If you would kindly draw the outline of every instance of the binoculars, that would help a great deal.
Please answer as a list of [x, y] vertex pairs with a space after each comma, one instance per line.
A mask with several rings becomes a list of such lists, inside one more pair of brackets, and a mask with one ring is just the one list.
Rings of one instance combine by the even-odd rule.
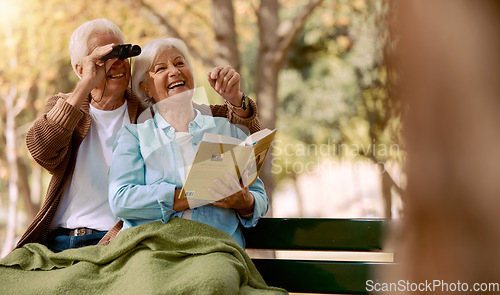
[[118, 58], [121, 60], [139, 55], [141, 52], [141, 47], [137, 45], [125, 44], [121, 45], [117, 45], [113, 48], [111, 52], [101, 58], [102, 62], [112, 58]]

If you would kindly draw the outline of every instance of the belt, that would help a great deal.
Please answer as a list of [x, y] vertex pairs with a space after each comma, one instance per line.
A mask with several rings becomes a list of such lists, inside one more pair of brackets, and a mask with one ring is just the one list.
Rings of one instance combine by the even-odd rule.
[[52, 231], [51, 234], [56, 236], [60, 235], [71, 236], [82, 236], [92, 234], [101, 233], [105, 231], [100, 231], [88, 228], [83, 227], [81, 228], [70, 229], [66, 228], [58, 228]]

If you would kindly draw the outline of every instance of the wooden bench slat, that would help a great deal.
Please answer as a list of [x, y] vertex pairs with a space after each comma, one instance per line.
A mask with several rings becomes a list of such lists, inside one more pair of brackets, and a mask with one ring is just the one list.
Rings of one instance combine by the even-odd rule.
[[386, 225], [387, 221], [382, 219], [326, 219], [304, 218], [261, 218], [255, 228], [245, 228], [243, 231], [245, 236], [247, 248], [258, 249], [293, 250], [325, 250], [348, 251], [372, 251], [382, 249], [382, 233]]
[[[352, 219], [276, 218], [262, 218], [255, 228], [243, 229], [247, 248], [254, 249], [285, 250], [298, 250], [308, 252], [308, 256], [317, 251], [379, 252], [382, 248], [384, 239], [383, 235], [391, 221], [383, 219]], [[263, 277], [269, 285], [281, 287], [290, 292], [311, 293], [358, 294], [366, 294], [366, 280], [373, 279], [372, 274], [386, 267], [394, 267], [394, 263], [369, 262], [365, 261], [302, 260], [280, 259], [261, 259], [253, 258], [252, 260]]]
[[390, 264], [382, 263], [354, 262], [311, 261], [299, 260], [268, 259], [253, 259], [255, 265], [266, 281], [269, 285], [281, 287], [291, 292], [318, 293], [355, 294], [366, 294], [366, 281], [371, 278], [371, 272], [373, 268]]

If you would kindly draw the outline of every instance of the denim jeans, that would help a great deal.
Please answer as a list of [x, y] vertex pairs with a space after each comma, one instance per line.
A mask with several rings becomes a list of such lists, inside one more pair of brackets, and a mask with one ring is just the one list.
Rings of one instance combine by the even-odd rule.
[[74, 248], [78, 248], [86, 246], [96, 245], [100, 240], [107, 232], [103, 232], [99, 233], [91, 234], [80, 236], [72, 236], [60, 235], [54, 236], [50, 235], [44, 244], [55, 253], [68, 249]]

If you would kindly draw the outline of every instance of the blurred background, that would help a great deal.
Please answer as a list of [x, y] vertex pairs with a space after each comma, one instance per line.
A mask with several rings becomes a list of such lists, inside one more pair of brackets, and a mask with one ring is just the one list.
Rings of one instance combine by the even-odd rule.
[[[272, 201], [270, 215], [277, 217], [376, 217], [399, 218], [403, 209], [402, 192], [406, 184], [404, 168], [405, 148], [401, 138], [401, 105], [391, 94], [394, 77], [385, 58], [394, 46], [389, 29], [389, 2], [381, 0], [316, 0], [304, 1], [282, 0], [178, 0], [172, 1], [144, 0], [68, 1], [58, 0], [0, 0], [0, 241], [5, 253], [9, 251], [37, 212], [43, 200], [50, 176], [29, 156], [24, 141], [27, 130], [41, 113], [47, 98], [59, 92], [71, 92], [77, 80], [70, 64], [68, 44], [72, 32], [85, 21], [97, 18], [108, 18], [122, 29], [127, 43], [143, 45], [153, 38], [174, 37], [183, 39], [187, 43], [194, 62], [197, 84], [211, 90], [205, 77], [207, 72], [217, 65], [231, 64], [242, 76], [242, 90], [257, 102], [262, 127], [278, 130], [272, 154], [268, 156], [262, 177]], [[210, 103], [219, 104], [222, 100], [216, 93], [208, 91]]]

